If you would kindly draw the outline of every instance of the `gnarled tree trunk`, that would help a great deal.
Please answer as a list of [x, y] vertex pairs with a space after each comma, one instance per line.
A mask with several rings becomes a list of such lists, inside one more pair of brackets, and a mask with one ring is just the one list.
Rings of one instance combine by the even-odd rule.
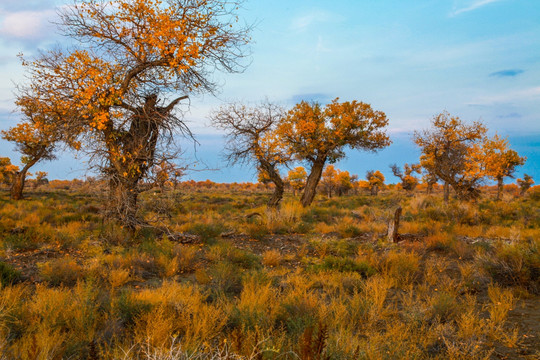
[[316, 194], [316, 188], [321, 178], [324, 167], [326, 160], [325, 156], [322, 158], [317, 158], [313, 164], [309, 175], [307, 179], [306, 183], [301, 199], [301, 203], [303, 207], [307, 207], [311, 205], [313, 201]]
[[136, 182], [127, 182], [111, 179], [109, 193], [109, 207], [113, 213], [114, 216], [117, 217], [120, 222], [129, 229], [134, 230], [137, 226], [141, 224], [141, 220], [137, 216], [138, 206], [137, 208], [138, 195], [139, 193]]
[[23, 192], [28, 171], [41, 157], [40, 155], [39, 157], [33, 158], [19, 171], [14, 174], [12, 179], [12, 183], [10, 191], [10, 195], [11, 199], [15, 200], [19, 200], [23, 199]]
[[14, 173], [10, 191], [10, 195], [11, 199], [15, 200], [19, 200], [23, 199], [23, 191], [25, 183], [26, 171], [19, 171], [19, 172]]
[[276, 172], [275, 166], [261, 158], [259, 160], [261, 167], [267, 174], [269, 178], [275, 186], [274, 191], [271, 197], [268, 202], [268, 207], [278, 208], [283, 197], [284, 189], [284, 183], [281, 177], [277, 171]]

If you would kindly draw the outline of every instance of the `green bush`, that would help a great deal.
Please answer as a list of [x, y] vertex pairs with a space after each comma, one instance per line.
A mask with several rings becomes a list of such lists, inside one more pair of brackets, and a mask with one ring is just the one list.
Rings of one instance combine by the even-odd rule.
[[9, 285], [15, 283], [19, 281], [21, 277], [21, 274], [15, 269], [10, 265], [1, 261], [0, 262], [0, 284], [3, 286]]
[[315, 266], [314, 268], [316, 271], [325, 270], [329, 270], [341, 272], [356, 272], [360, 274], [364, 277], [368, 277], [374, 275], [377, 271], [367, 263], [362, 261], [357, 261], [350, 258], [341, 258], [333, 256], [328, 256], [324, 258], [323, 263]]

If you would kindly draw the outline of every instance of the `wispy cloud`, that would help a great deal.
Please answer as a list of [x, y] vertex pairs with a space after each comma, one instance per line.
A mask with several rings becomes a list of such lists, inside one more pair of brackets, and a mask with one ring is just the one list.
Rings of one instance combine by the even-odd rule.
[[330, 94], [318, 93], [306, 93], [304, 94], [299, 94], [293, 95], [289, 101], [288, 102], [295, 104], [302, 102], [300, 101], [315, 102], [321, 103], [323, 104], [331, 102], [332, 98]]
[[454, 6], [454, 9], [450, 15], [451, 16], [456, 16], [460, 14], [472, 11], [490, 4], [493, 3], [503, 1], [505, 0], [475, 0], [471, 1], [467, 1], [464, 5], [462, 0], [458, 6]]
[[2, 0], [0, 5], [0, 9], [11, 12], [22, 11], [31, 11], [29, 10], [35, 11], [47, 9], [54, 8], [55, 4], [55, 0], [27, 0], [21, 1], [23, 0]]
[[319, 10], [315, 10], [305, 14], [297, 17], [293, 19], [291, 25], [291, 29], [298, 31], [303, 31], [316, 24], [339, 21], [340, 17], [338, 15], [325, 11]]
[[520, 113], [514, 112], [506, 114], [497, 116], [497, 118], [502, 119], [519, 119], [523, 117]]
[[514, 90], [499, 94], [483, 96], [479, 97], [466, 105], [473, 106], [490, 106], [503, 103], [510, 103], [518, 101], [536, 101], [540, 100], [540, 86], [523, 89]]
[[494, 77], [514, 77], [524, 72], [524, 70], [520, 69], [506, 69], [508, 70], [503, 70], [491, 73], [489, 76]]
[[14, 41], [26, 43], [37, 43], [51, 36], [54, 28], [50, 21], [57, 15], [54, 9], [46, 9], [39, 11], [26, 11], [4, 12], [0, 12], [0, 38], [6, 41]]

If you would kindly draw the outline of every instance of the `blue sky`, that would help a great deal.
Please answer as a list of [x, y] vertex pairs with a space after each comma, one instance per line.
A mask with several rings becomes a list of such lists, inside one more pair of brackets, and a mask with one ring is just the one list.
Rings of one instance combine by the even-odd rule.
[[[395, 143], [378, 154], [349, 152], [349, 157], [337, 166], [363, 176], [368, 169], [381, 169], [392, 182], [388, 164], [418, 161], [418, 152], [409, 138], [413, 131], [427, 127], [432, 116], [444, 110], [467, 121], [482, 120], [491, 131], [508, 137], [513, 148], [529, 159], [518, 175], [527, 172], [540, 182], [540, 17], [540, 0], [417, 0], [413, 1], [385, 0], [335, 0], [331, 2], [315, 0], [246, 0], [241, 16], [249, 23], [256, 23], [253, 38], [251, 65], [243, 74], [220, 75], [223, 85], [221, 93], [215, 98], [209, 95], [193, 98], [186, 118], [201, 144], [196, 156], [198, 160], [219, 171], [195, 172], [190, 177], [218, 181], [251, 181], [255, 179], [251, 170], [226, 167], [218, 155], [223, 146], [222, 135], [208, 126], [207, 113], [226, 101], [256, 102], [266, 98], [288, 107], [301, 100], [316, 100], [324, 103], [336, 97], [346, 100], [357, 99], [371, 104], [373, 108], [384, 111], [390, 120], [389, 133]], [[13, 84], [24, 80], [16, 54], [21, 52], [29, 56], [62, 40], [50, 23], [55, 17], [55, 6], [61, 6], [68, 1], [36, 0], [2, 0], [0, 10], [0, 128], [6, 128], [19, 120], [13, 112]], [[74, 159], [70, 153], [60, 155], [60, 160], [42, 164], [38, 168], [49, 172], [51, 178], [67, 178], [80, 177], [86, 173], [84, 159]], [[11, 156], [11, 144], [0, 142], [0, 155]], [[190, 144], [186, 144], [186, 161], [194, 162]]]

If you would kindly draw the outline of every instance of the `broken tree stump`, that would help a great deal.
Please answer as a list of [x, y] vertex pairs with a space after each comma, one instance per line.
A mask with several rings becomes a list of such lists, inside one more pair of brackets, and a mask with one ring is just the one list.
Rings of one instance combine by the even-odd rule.
[[401, 217], [402, 210], [401, 206], [395, 210], [393, 220], [392, 218], [389, 222], [388, 229], [387, 238], [389, 242], [398, 242], [399, 236], [399, 232], [398, 234], [399, 229], [400, 215]]

